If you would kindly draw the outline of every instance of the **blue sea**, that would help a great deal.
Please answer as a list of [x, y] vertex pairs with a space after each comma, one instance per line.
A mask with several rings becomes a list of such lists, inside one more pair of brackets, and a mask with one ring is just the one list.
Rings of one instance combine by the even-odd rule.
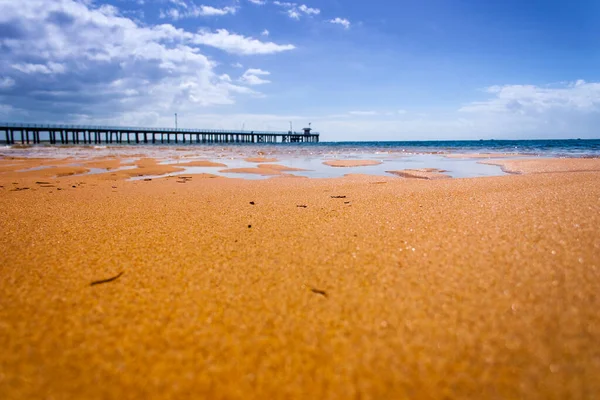
[[368, 142], [325, 142], [315, 145], [336, 148], [353, 148], [376, 149], [395, 151], [404, 150], [408, 152], [421, 153], [441, 152], [446, 153], [516, 153], [540, 156], [565, 157], [600, 157], [600, 139], [564, 139], [562, 140], [480, 140], [476, 141], [468, 140], [433, 141], [400, 141], [380, 142], [376, 141]]

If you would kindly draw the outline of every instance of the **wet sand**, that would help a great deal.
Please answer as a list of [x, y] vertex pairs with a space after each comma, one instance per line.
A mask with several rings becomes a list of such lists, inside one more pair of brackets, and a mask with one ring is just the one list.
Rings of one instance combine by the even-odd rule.
[[260, 164], [255, 168], [236, 168], [221, 170], [218, 172], [225, 173], [233, 173], [250, 174], [254, 174], [266, 176], [271, 176], [288, 175], [290, 174], [285, 174], [286, 172], [301, 171], [306, 171], [303, 169], [293, 168], [282, 165], [274, 164]]
[[[336, 179], [269, 179], [264, 181], [188, 176], [146, 181], [106, 181], [97, 175], [55, 178], [50, 185], [35, 183], [40, 178], [12, 172], [0, 173], [0, 232], [0, 394], [3, 399], [55, 398], [118, 399], [190, 398], [243, 399], [288, 398], [457, 398], [591, 399], [600, 395], [600, 199], [600, 171], [514, 175], [492, 178], [428, 180], [359, 176]], [[116, 280], [90, 285], [122, 274]]]
[[[104, 169], [116, 169], [123, 166], [121, 158], [106, 158], [102, 159], [85, 162], [85, 167]], [[128, 164], [131, 165], [133, 164]]]
[[180, 167], [182, 166], [187, 167], [227, 167], [227, 165], [226, 164], [214, 162], [206, 160], [199, 160], [197, 161], [193, 161], [181, 163], [173, 164]]
[[284, 165], [272, 164], [261, 164], [257, 166], [259, 167], [257, 168], [269, 169], [274, 170], [291, 172], [296, 171], [307, 171], [304, 169], [289, 167]]
[[142, 158], [132, 163], [136, 168], [114, 171], [110, 171], [105, 173], [97, 174], [97, 179], [109, 180], [113, 181], [127, 179], [134, 177], [153, 176], [161, 175], [184, 171], [185, 169], [175, 164], [160, 164], [157, 160], [150, 158]]
[[406, 178], [423, 179], [429, 180], [440, 179], [448, 179], [452, 177], [443, 173], [447, 171], [434, 168], [423, 168], [421, 169], [408, 169], [396, 171], [386, 171], [389, 173], [402, 177]]
[[281, 175], [282, 173], [280, 170], [264, 168], [260, 168], [256, 167], [257, 168], [235, 168], [220, 170], [219, 173], [230, 173], [249, 174], [253, 174], [266, 176], [270, 176]]
[[517, 174], [530, 173], [568, 172], [595, 171], [600, 171], [600, 158], [554, 158], [550, 159], [538, 158], [528, 158], [528, 159], [481, 161], [479, 163], [486, 164], [497, 165], [501, 167], [504, 172]]
[[375, 160], [349, 160], [346, 159], [342, 160], [332, 160], [323, 162], [323, 164], [328, 166], [335, 167], [351, 167], [368, 166], [379, 165], [383, 162]]

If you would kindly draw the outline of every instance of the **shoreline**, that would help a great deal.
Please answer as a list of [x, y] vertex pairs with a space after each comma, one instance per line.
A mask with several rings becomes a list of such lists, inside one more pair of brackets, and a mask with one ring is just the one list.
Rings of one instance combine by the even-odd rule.
[[[276, 158], [254, 157], [239, 157], [209, 154], [205, 152], [196, 152], [183, 157], [170, 155], [161, 157], [152, 157], [147, 154], [94, 156], [87, 153], [79, 154], [79, 157], [47, 158], [0, 157], [0, 177], [14, 175], [14, 178], [37, 177], [48, 179], [70, 176], [81, 176], [96, 175], [100, 178], [113, 180], [149, 178], [158, 179], [179, 175], [211, 175], [228, 178], [249, 179], [253, 176], [267, 178], [271, 177], [292, 176], [311, 178], [333, 178], [347, 175], [366, 174], [385, 177], [394, 176], [407, 179], [431, 179], [471, 177], [482, 176], [478, 170], [484, 166], [495, 166], [505, 174], [600, 171], [600, 158], [581, 157], [577, 158], [525, 157], [507, 157], [506, 153], [491, 158], [489, 154], [465, 156], [461, 154], [451, 157], [428, 156], [422, 155], [416, 158], [349, 159], [327, 160], [327, 157], [311, 158], [312, 162], [306, 163], [302, 157], [282, 157]], [[452, 167], [462, 167], [468, 160], [472, 171], [463, 176], [454, 176]], [[416, 168], [413, 159], [418, 160], [421, 166]], [[491, 176], [503, 174], [487, 172]]]

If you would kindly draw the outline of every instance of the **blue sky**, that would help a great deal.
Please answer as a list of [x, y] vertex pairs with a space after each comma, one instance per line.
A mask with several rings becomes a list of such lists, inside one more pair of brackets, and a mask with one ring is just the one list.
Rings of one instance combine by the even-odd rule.
[[233, 128], [287, 130], [291, 120], [296, 130], [310, 122], [328, 140], [383, 140], [600, 137], [600, 23], [600, 1], [427, 0], [417, 1], [368, 0], [319, 0], [294, 2], [263, 0], [0, 0], [0, 120], [153, 126], [173, 126], [174, 113], [178, 113], [180, 127]]

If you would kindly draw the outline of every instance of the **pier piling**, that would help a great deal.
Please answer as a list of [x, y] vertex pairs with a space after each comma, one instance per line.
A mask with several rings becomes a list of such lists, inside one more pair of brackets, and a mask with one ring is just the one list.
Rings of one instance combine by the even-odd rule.
[[134, 142], [130, 136], [134, 136], [135, 144], [158, 143], [157, 135], [160, 135], [160, 143], [170, 143], [173, 138], [176, 144], [180, 140], [185, 143], [196, 144], [221, 143], [319, 143], [319, 133], [311, 133], [311, 128], [305, 128], [303, 132], [276, 132], [192, 129], [120, 127], [57, 125], [14, 123], [0, 123], [0, 140], [6, 144], [11, 145], [15, 143], [15, 131], [19, 133], [21, 145], [48, 143], [53, 145], [60, 144], [97, 144], [124, 143], [123, 136], [124, 134], [128, 145]]

